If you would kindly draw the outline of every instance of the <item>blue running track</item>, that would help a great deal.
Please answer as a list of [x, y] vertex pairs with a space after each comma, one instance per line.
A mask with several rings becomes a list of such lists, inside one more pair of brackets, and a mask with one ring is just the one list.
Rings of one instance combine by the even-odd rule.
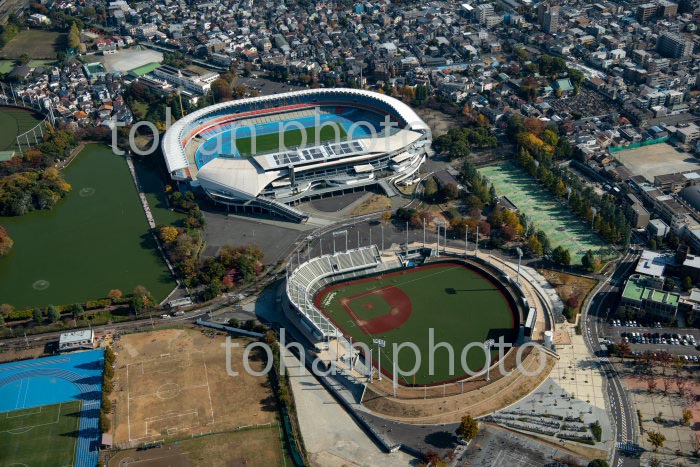
[[104, 354], [103, 350], [94, 350], [32, 360], [0, 364], [0, 413], [76, 400], [82, 401], [79, 435], [76, 456], [76, 467], [94, 467], [97, 463], [100, 438], [99, 419], [102, 391], [101, 385]]

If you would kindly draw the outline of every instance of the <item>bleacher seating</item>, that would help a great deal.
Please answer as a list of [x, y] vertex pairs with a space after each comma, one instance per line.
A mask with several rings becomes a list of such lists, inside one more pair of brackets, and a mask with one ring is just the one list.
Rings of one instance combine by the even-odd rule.
[[377, 247], [373, 245], [368, 247], [341, 252], [331, 255], [326, 255], [314, 258], [302, 264], [292, 272], [287, 281], [287, 294], [291, 303], [312, 322], [317, 329], [323, 335], [335, 335], [335, 327], [320, 310], [313, 305], [312, 298], [318, 291], [330, 283], [366, 275], [369, 269], [381, 268], [382, 263], [381, 256]]

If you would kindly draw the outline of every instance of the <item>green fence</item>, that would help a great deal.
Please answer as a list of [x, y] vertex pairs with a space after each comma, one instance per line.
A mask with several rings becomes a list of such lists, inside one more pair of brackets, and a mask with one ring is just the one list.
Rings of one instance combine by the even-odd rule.
[[665, 142], [671, 138], [669, 136], [665, 136], [665, 137], [638, 142], [625, 146], [610, 147], [609, 150], [610, 153], [647, 146]]

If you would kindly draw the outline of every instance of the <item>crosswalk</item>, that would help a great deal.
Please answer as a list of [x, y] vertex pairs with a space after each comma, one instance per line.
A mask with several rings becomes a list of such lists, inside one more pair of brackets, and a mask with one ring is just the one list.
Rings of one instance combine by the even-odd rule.
[[616, 442], [616, 449], [626, 452], [635, 452], [638, 450], [638, 446], [634, 443], [628, 442]]

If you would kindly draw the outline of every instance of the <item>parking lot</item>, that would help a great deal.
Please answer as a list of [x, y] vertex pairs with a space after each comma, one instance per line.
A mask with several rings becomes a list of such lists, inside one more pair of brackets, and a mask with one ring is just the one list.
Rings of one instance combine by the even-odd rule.
[[654, 352], [667, 352], [673, 355], [679, 355], [685, 360], [691, 362], [700, 362], [700, 352], [698, 348], [698, 340], [700, 340], [700, 329], [663, 327], [658, 323], [644, 323], [652, 325], [641, 326], [636, 322], [631, 322], [623, 320], [615, 320], [605, 325], [604, 332], [605, 338], [615, 343], [625, 340], [629, 342], [633, 354], [640, 355], [647, 351]]

